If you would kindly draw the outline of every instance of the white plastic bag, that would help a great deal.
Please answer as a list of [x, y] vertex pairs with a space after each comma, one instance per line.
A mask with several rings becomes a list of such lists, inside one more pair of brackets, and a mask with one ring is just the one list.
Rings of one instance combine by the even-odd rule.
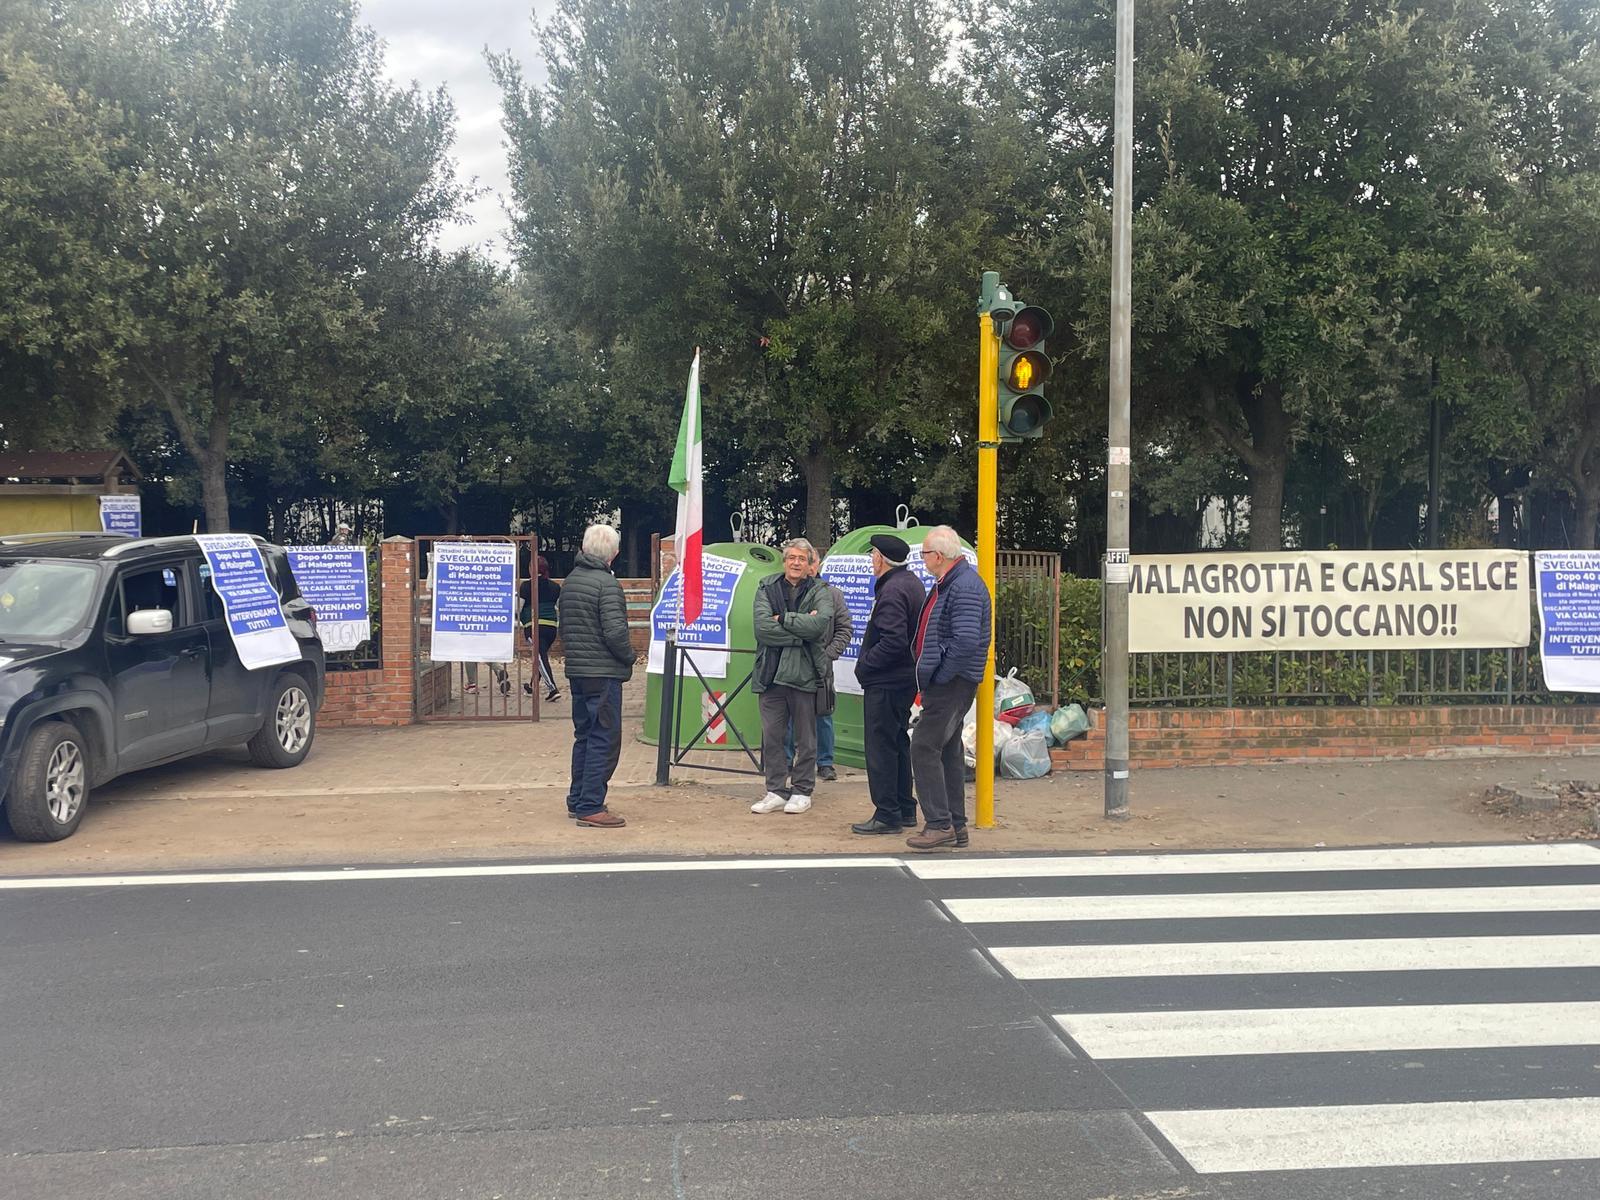
[[1043, 730], [1035, 730], [1012, 736], [998, 755], [1001, 777], [1013, 779], [1034, 779], [1049, 774], [1051, 767], [1048, 736]]
[[994, 715], [1014, 708], [1033, 705], [1035, 702], [1033, 694], [1028, 685], [1016, 677], [1016, 669], [1012, 668], [1005, 676], [996, 679], [994, 697]]
[[[963, 727], [962, 736], [965, 764], [971, 769], [976, 769], [976, 723], [971, 723]], [[995, 754], [997, 762], [1002, 749], [1015, 735], [1015, 729], [1001, 721], [993, 721]]]
[[1052, 714], [1049, 725], [1050, 736], [1056, 744], [1061, 745], [1087, 732], [1090, 726], [1088, 715], [1080, 705], [1073, 703], [1057, 710]]

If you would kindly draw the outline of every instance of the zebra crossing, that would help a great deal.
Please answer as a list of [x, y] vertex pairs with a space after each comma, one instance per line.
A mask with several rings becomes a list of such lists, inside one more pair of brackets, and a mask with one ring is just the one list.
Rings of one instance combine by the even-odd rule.
[[1600, 846], [1567, 843], [1498, 846], [923, 860], [908, 863], [952, 918], [972, 931], [994, 963], [1027, 987], [1078, 1051], [1095, 1062], [1198, 1174], [1486, 1164], [1600, 1162]]

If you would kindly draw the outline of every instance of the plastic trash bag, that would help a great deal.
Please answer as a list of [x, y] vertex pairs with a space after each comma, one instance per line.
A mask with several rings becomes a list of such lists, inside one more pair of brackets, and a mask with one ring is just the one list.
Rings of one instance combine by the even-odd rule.
[[1049, 736], [1052, 718], [1052, 712], [1040, 706], [1036, 706], [1032, 711], [1022, 717], [1017, 726], [1018, 732], [1042, 731]]
[[[962, 732], [962, 740], [965, 764], [970, 768], [976, 770], [976, 723], [965, 725]], [[1012, 740], [1015, 732], [1012, 727], [997, 720], [993, 722], [995, 754], [997, 762], [1002, 748]]]
[[1056, 710], [1050, 719], [1049, 734], [1058, 746], [1086, 733], [1090, 727], [1090, 722], [1087, 714], [1081, 705], [1074, 703]]
[[1051, 770], [1049, 738], [1047, 732], [1037, 730], [1014, 734], [999, 755], [1000, 775], [1012, 779], [1034, 779], [1048, 774]]
[[1008, 710], [1034, 705], [1035, 701], [1031, 688], [1025, 683], [1016, 677], [1016, 669], [1012, 668], [1005, 676], [996, 679], [994, 698], [994, 713], [997, 715]]

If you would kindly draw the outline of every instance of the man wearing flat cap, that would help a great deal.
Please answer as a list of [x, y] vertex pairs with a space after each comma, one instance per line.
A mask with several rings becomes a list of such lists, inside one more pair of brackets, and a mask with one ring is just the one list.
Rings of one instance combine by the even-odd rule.
[[897, 834], [917, 823], [908, 734], [909, 713], [917, 691], [913, 644], [926, 594], [920, 579], [907, 566], [911, 550], [905, 540], [895, 534], [879, 533], [870, 538], [875, 597], [859, 653], [855, 675], [863, 690], [865, 752], [869, 791], [875, 808], [870, 820], [852, 825], [852, 832], [863, 835]]

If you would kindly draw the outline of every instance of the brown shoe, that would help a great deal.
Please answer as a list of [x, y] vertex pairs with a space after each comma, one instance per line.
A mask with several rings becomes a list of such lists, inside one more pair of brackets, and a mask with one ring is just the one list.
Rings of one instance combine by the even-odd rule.
[[584, 827], [605, 828], [619, 828], [625, 826], [626, 822], [622, 817], [606, 810], [601, 811], [577, 818], [577, 825]]
[[957, 833], [952, 829], [940, 829], [928, 825], [922, 832], [907, 839], [907, 846], [918, 852], [929, 852], [943, 848], [954, 848], [957, 843]]

